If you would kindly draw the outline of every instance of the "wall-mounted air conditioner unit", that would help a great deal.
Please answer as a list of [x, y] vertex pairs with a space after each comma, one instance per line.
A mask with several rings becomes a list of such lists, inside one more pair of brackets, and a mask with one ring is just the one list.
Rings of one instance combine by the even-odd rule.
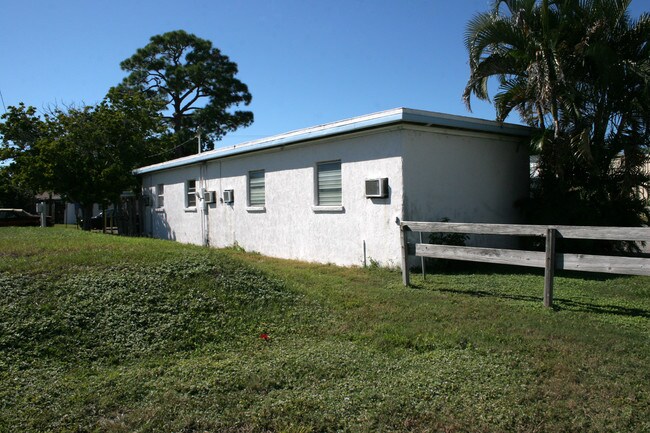
[[209, 204], [216, 203], [216, 192], [214, 191], [205, 191], [203, 197], [206, 204]]
[[224, 190], [223, 192], [222, 199], [224, 203], [233, 203], [234, 201], [234, 191], [232, 190]]
[[384, 198], [388, 197], [388, 178], [379, 178], [375, 179], [369, 179], [365, 180], [365, 196], [368, 198]]

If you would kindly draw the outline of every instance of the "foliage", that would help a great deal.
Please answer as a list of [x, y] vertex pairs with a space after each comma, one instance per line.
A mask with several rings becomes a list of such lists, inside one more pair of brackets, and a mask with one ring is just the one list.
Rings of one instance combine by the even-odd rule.
[[2, 158], [9, 162], [7, 174], [15, 187], [33, 191], [54, 191], [61, 194], [67, 200], [80, 203], [84, 211], [84, 221], [89, 222], [92, 203], [117, 202], [122, 191], [137, 189], [136, 178], [130, 173], [134, 168], [143, 164], [154, 151], [155, 135], [161, 132], [157, 106], [137, 93], [112, 90], [99, 105], [79, 108], [56, 109], [40, 118], [33, 107], [25, 107], [24, 103], [16, 107], [9, 107], [9, 112], [2, 116], [4, 123], [0, 124], [0, 133], [2, 137]]
[[31, 192], [37, 192], [51, 189], [51, 185], [45, 172], [43, 165], [39, 163], [40, 150], [37, 144], [47, 134], [48, 118], [42, 119], [34, 107], [27, 107], [21, 102], [18, 107], [10, 106], [0, 118], [0, 134], [2, 141], [0, 148], [0, 161], [7, 164], [3, 172], [4, 176], [9, 179], [14, 187]]
[[202, 144], [203, 150], [214, 149], [214, 143], [227, 133], [251, 124], [253, 120], [253, 112], [230, 109], [241, 104], [248, 105], [252, 98], [246, 85], [235, 77], [238, 71], [237, 65], [217, 49], [212, 47], [212, 43], [182, 30], [178, 30], [151, 37], [149, 45], [137, 50], [135, 54], [121, 63], [121, 68], [129, 73], [121, 87], [137, 89], [163, 105], [171, 114], [165, 116], [175, 135], [175, 144], [180, 146], [177, 150], [177, 157], [193, 153], [196, 148], [193, 143], [181, 144], [200, 132], [205, 135]]
[[471, 95], [488, 101], [488, 79], [495, 77], [500, 85], [494, 100], [498, 120], [502, 121], [515, 109], [525, 122], [538, 129], [531, 146], [540, 156], [540, 183], [528, 208], [532, 222], [601, 225], [638, 225], [645, 221], [645, 202], [638, 192], [646, 187], [648, 176], [644, 170], [650, 138], [650, 43], [650, 15], [644, 14], [636, 20], [631, 19], [627, 11], [630, 2], [617, 0], [497, 0], [490, 12], [478, 14], [468, 23], [466, 37], [471, 74], [463, 96], [469, 107]]
[[[244, 308], [254, 311], [267, 308], [275, 302], [289, 299], [279, 282], [261, 276], [252, 270], [243, 267], [232, 269], [207, 260], [205, 254], [192, 254], [179, 261], [158, 263], [155, 267], [119, 266], [112, 269], [99, 269], [79, 274], [67, 273], [55, 279], [0, 274], [0, 285], [8, 291], [8, 304], [28, 308], [21, 313], [15, 314], [11, 322], [4, 323], [0, 346], [4, 353], [3, 362], [5, 367], [18, 360], [35, 362], [44, 357], [68, 363], [85, 364], [91, 363], [112, 364], [124, 362], [134, 357], [191, 350], [204, 344], [228, 341], [235, 335], [247, 330], [238, 314], [249, 314]], [[212, 285], [188, 283], [203, 274], [217, 276]], [[36, 298], [39, 302], [33, 308], [23, 304]]]
[[0, 208], [21, 208], [29, 211], [34, 202], [34, 191], [16, 186], [13, 181], [11, 172], [7, 166], [0, 166]]
[[235, 250], [216, 250], [151, 239], [115, 237], [70, 229], [0, 228], [0, 401], [0, 431], [223, 432], [260, 431], [645, 431], [650, 429], [649, 352], [650, 286], [647, 277], [581, 278], [559, 275], [556, 280], [556, 311], [549, 311], [541, 305], [541, 274], [513, 273], [496, 268], [469, 274], [428, 275], [426, 283], [413, 274], [414, 288], [401, 287], [400, 274], [384, 269], [368, 270], [279, 260]]

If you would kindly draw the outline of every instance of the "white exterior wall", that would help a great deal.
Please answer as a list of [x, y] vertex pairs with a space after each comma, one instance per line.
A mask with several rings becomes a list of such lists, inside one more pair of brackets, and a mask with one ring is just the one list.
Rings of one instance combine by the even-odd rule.
[[[146, 175], [143, 181], [143, 186], [151, 198], [151, 206], [146, 208], [144, 226], [146, 233], [156, 238], [173, 240], [186, 243], [202, 244], [200, 206], [193, 209], [185, 209], [185, 181], [189, 179], [198, 179], [200, 166], [193, 165]], [[164, 184], [164, 206], [156, 209], [156, 192], [155, 188], [157, 184]]]
[[[145, 223], [145, 230], [154, 237], [175, 240], [182, 242], [223, 247], [237, 244], [247, 250], [277, 257], [346, 265], [362, 265], [364, 260], [364, 241], [367, 260], [375, 260], [386, 266], [399, 265], [399, 227], [395, 220], [402, 215], [402, 131], [400, 127], [350, 135], [233, 157], [144, 175], [143, 182], [145, 189], [154, 198], [155, 184], [165, 184], [165, 205], [161, 211], [150, 207]], [[331, 212], [316, 209], [315, 174], [317, 162], [341, 160], [342, 192], [342, 210]], [[197, 189], [200, 188], [199, 178], [202, 173], [205, 179], [204, 187], [210, 191], [217, 191], [219, 199], [225, 189], [234, 189], [234, 203], [230, 205], [220, 202], [207, 206], [207, 216], [203, 214], [200, 200], [195, 213], [184, 209], [185, 200], [184, 193], [186, 179], [197, 179]], [[247, 175], [252, 170], [265, 170], [265, 184], [266, 204], [264, 211], [248, 208]], [[390, 193], [388, 199], [369, 199], [365, 197], [365, 179], [379, 177], [388, 177]], [[205, 221], [203, 235], [201, 223], [203, 217]]]
[[[445, 217], [455, 222], [520, 222], [519, 210], [513, 204], [528, 195], [528, 153], [521, 139], [484, 133], [423, 127], [403, 124], [228, 157], [143, 175], [143, 185], [151, 197], [155, 197], [155, 184], [165, 184], [165, 206], [159, 211], [150, 206], [145, 222], [145, 232], [155, 237], [190, 243], [224, 247], [237, 244], [245, 249], [276, 257], [345, 265], [362, 265], [365, 259], [374, 260], [385, 266], [396, 266], [400, 264], [399, 220], [438, 221]], [[341, 159], [342, 191], [342, 210], [327, 213], [316, 208], [316, 163]], [[234, 189], [234, 204], [220, 202], [206, 206], [198, 198], [196, 210], [185, 210], [185, 181], [189, 179], [197, 179], [197, 190], [215, 191], [220, 199], [224, 190]], [[265, 210], [248, 208], [247, 174], [256, 170], [265, 170]], [[369, 199], [365, 197], [365, 179], [388, 177], [390, 193], [388, 199]]]
[[521, 215], [515, 204], [516, 200], [528, 197], [529, 163], [527, 148], [522, 139], [483, 133], [439, 129], [435, 131], [414, 127], [406, 131], [405, 142], [404, 173], [405, 192], [404, 219], [418, 221], [439, 221], [445, 217], [455, 222], [498, 223], [521, 223]]
[[[74, 203], [66, 202], [65, 204], [64, 219], [64, 224], [77, 224], [77, 213], [81, 214], [81, 210], [78, 204]], [[101, 210], [101, 206], [98, 204], [93, 204], [92, 211], [92, 216], [97, 215]], [[113, 206], [108, 206], [107, 209], [112, 207]]]
[[71, 203], [67, 202], [65, 204], [64, 223], [67, 224], [76, 224], [77, 222], [76, 207], [75, 203]]

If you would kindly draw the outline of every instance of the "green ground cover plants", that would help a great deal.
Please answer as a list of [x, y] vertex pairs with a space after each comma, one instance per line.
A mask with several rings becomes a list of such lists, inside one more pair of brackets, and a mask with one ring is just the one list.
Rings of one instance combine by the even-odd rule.
[[556, 307], [549, 311], [541, 303], [543, 282], [540, 274], [498, 267], [413, 278], [413, 287], [403, 288], [399, 272], [378, 268], [347, 268], [274, 259], [236, 249], [217, 250], [157, 240], [119, 237], [58, 228], [0, 228], [0, 431], [108, 432], [419, 431], [650, 431], [650, 279], [641, 277], [604, 277], [596, 275], [560, 275], [556, 280]]

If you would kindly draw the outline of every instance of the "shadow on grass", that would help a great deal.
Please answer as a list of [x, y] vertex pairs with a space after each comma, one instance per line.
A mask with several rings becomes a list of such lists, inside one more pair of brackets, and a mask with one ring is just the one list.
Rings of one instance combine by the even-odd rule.
[[541, 302], [542, 298], [541, 296], [517, 295], [511, 294], [497, 293], [481, 290], [461, 290], [451, 289], [431, 288], [417, 285], [413, 285], [413, 288], [421, 289], [425, 289], [442, 293], [446, 293], [464, 295], [475, 297], [488, 297], [502, 299], [524, 301], [537, 301]]
[[[632, 308], [615, 305], [602, 305], [576, 301], [568, 299], [555, 297], [553, 308], [554, 311], [571, 311], [598, 314], [603, 314], [634, 317], [640, 317], [650, 319], [650, 311], [637, 308]], [[522, 295], [499, 293], [482, 290], [461, 290], [427, 287], [421, 284], [414, 284], [412, 287], [416, 289], [425, 289], [442, 293], [447, 293], [482, 298], [490, 298], [528, 302], [536, 302], [541, 304], [544, 301], [540, 290], [540, 296]]]
[[640, 317], [650, 319], [650, 311], [637, 308], [632, 308], [615, 305], [601, 305], [582, 302], [560, 298], [555, 298], [553, 309], [557, 311], [565, 310], [568, 311], [574, 311], [598, 314], [603, 314], [633, 317]]
[[[495, 264], [463, 262], [459, 261], [447, 266], [443, 269], [427, 268], [426, 275], [519, 275], [544, 276], [544, 269], [540, 268]], [[604, 282], [616, 280], [630, 277], [626, 275], [588, 272], [556, 270], [555, 277], [564, 278], [578, 278], [583, 280]], [[421, 269], [411, 270], [411, 274], [421, 274]]]
[[[595, 314], [603, 314], [650, 319], [650, 311], [645, 309], [577, 301], [571, 299], [558, 297], [556, 295], [554, 299], [553, 311], [571, 311]], [[448, 275], [452, 276], [465, 275], [480, 276], [499, 275], [528, 275], [542, 278], [544, 274], [543, 269], [538, 269], [504, 265], [474, 264], [465, 265], [438, 272], [432, 272], [427, 275]], [[534, 302], [543, 303], [543, 280], [540, 280], [539, 296], [493, 292], [489, 290], [433, 288], [422, 282], [412, 282], [412, 288], [421, 289], [480, 298], [490, 298], [528, 302]], [[589, 273], [573, 271], [561, 271], [556, 273], [556, 277], [571, 279], [578, 279], [590, 281], [606, 282], [628, 277], [629, 276], [595, 273]]]

